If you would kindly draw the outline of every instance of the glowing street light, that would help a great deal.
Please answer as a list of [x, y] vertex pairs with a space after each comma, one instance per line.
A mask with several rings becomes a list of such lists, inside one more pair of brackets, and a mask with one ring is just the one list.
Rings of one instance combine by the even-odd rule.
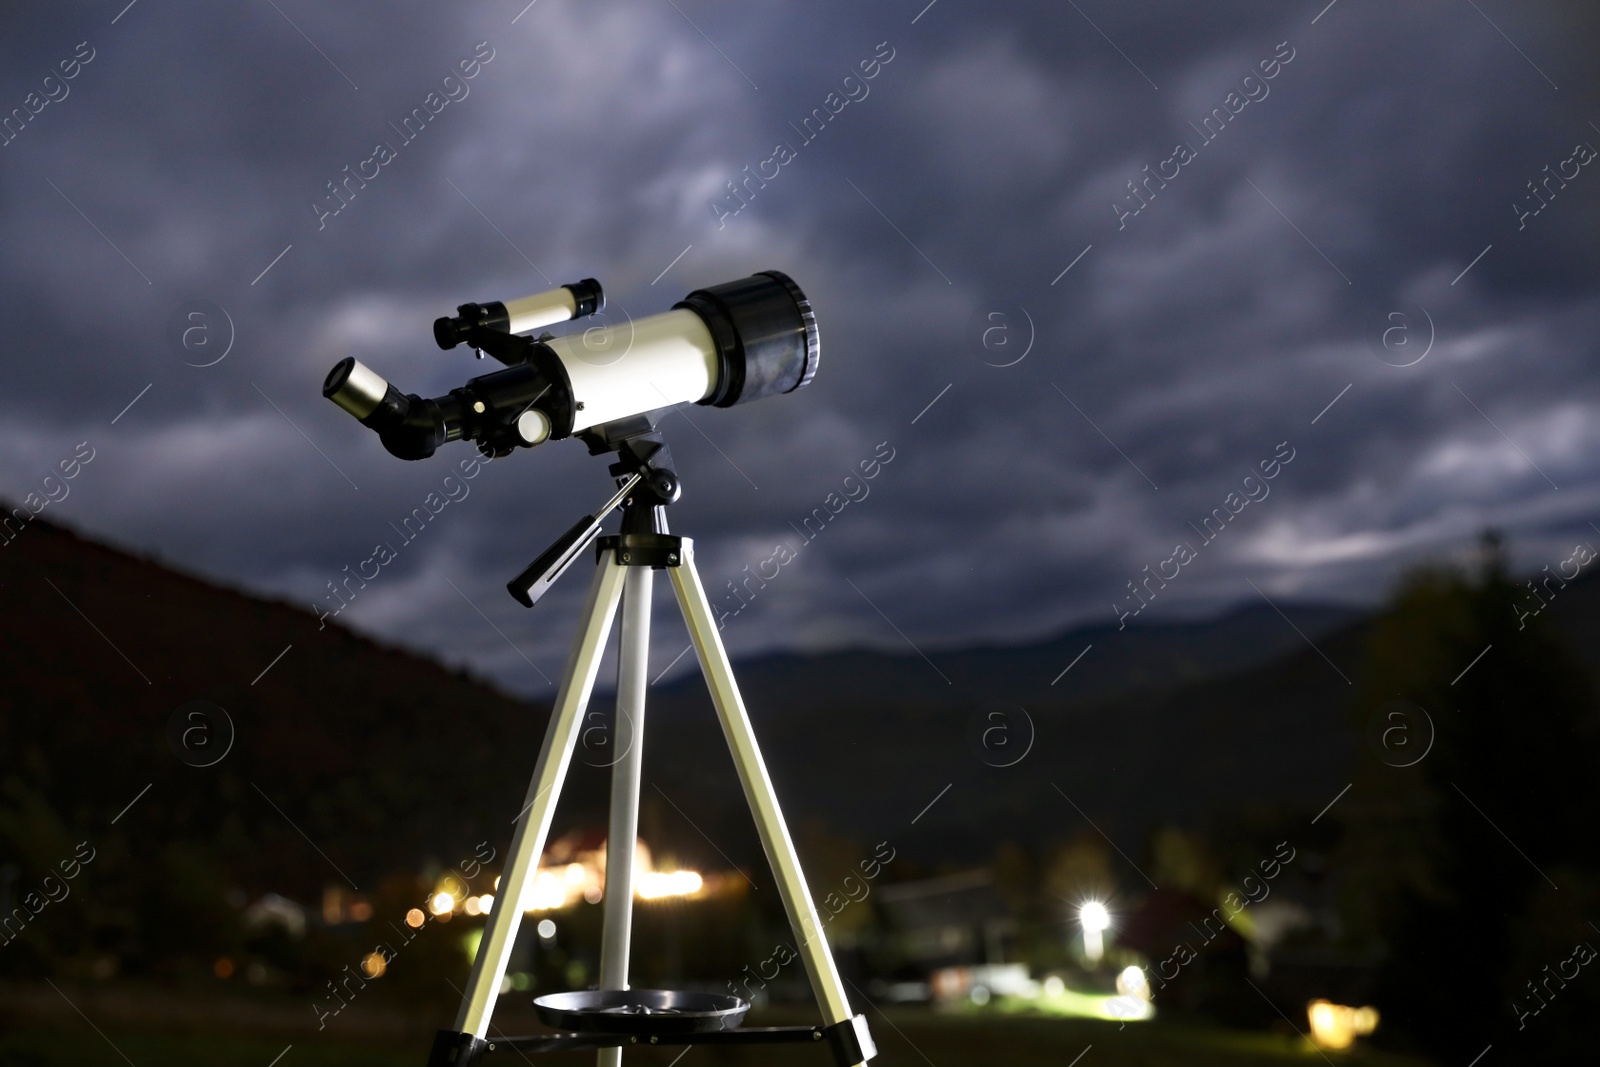
[[1098, 963], [1103, 955], [1104, 947], [1102, 935], [1111, 925], [1109, 913], [1103, 903], [1091, 900], [1079, 907], [1079, 920], [1083, 930], [1085, 956], [1092, 965]]
[[1143, 970], [1139, 967], [1134, 965], [1129, 965], [1120, 972], [1116, 983], [1117, 993], [1127, 996], [1141, 997], [1146, 1000], [1152, 999], [1152, 994]]
[[638, 877], [635, 893], [639, 898], [648, 900], [674, 896], [689, 896], [699, 892], [703, 885], [703, 879], [697, 872], [686, 870], [668, 872], [642, 872]]
[[1317, 999], [1308, 1004], [1307, 1011], [1313, 1042], [1321, 1048], [1340, 1050], [1350, 1047], [1356, 1037], [1371, 1034], [1379, 1023], [1378, 1011], [1371, 1007], [1356, 1008], [1335, 1004], [1323, 999]]

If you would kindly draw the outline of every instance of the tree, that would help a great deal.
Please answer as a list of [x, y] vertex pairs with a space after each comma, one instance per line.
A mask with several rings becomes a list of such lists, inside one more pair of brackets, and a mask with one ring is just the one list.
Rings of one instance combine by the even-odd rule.
[[1346, 828], [1340, 866], [1345, 872], [1344, 912], [1352, 938], [1381, 944], [1386, 952], [1375, 995], [1384, 1021], [1379, 1037], [1413, 1044], [1445, 1060], [1466, 1062], [1488, 1045], [1554, 1054], [1563, 1039], [1560, 1026], [1520, 1029], [1512, 1001], [1532, 974], [1522, 973], [1539, 951], [1550, 951], [1552, 962], [1566, 956], [1585, 928], [1574, 927], [1545, 947], [1526, 940], [1536, 930], [1551, 934], [1530, 920], [1541, 896], [1565, 876], [1574, 896], [1583, 893], [1597, 866], [1592, 837], [1597, 807], [1592, 785], [1598, 767], [1594, 684], [1544, 622], [1518, 612], [1529, 595], [1510, 580], [1500, 539], [1486, 533], [1475, 571], [1434, 566], [1409, 575], [1374, 628], [1354, 713], [1368, 741], [1351, 795], [1339, 811]]

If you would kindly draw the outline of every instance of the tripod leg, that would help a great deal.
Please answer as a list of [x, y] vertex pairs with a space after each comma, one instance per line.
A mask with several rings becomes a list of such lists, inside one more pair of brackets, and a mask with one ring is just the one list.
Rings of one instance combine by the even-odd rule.
[[623, 587], [625, 567], [618, 565], [609, 553], [603, 556], [590, 589], [585, 621], [571, 649], [564, 676], [502, 874], [495, 907], [488, 919], [454, 1029], [484, 1040], [522, 914], [522, 902], [545, 844], [555, 805], [570, 762], [582, 715], [590, 696]]
[[800, 953], [825, 1023], [831, 1024], [850, 1019], [851, 1013], [843, 986], [828, 947], [796, 853], [764, 763], [698, 573], [694, 567], [691, 541], [682, 539], [682, 564], [668, 569], [696, 651], [770, 865], [775, 875], [790, 924], [800, 939]]
[[[601, 949], [599, 987], [603, 989], [627, 989], [634, 889], [635, 858], [644, 733], [645, 695], [647, 683], [653, 572], [648, 566], [626, 567], [619, 646], [617, 693], [605, 886], [605, 905]], [[619, 1067], [623, 1051], [616, 1047], [598, 1050], [597, 1067]]]

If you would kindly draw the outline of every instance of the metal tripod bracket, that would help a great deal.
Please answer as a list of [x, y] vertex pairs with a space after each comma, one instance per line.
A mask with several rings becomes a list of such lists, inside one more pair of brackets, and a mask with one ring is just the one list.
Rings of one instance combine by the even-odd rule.
[[[507, 584], [508, 593], [530, 609], [594, 540], [608, 514], [626, 502], [622, 537], [665, 533], [663, 507], [678, 500], [682, 490], [665, 444], [648, 418], [641, 426], [616, 438], [598, 437], [590, 441], [591, 450], [601, 443], [615, 450], [618, 457], [609, 470], [618, 481], [618, 489], [605, 504], [573, 525], [543, 553]], [[599, 430], [612, 430], [611, 423]], [[666, 561], [651, 566], [670, 565]]]

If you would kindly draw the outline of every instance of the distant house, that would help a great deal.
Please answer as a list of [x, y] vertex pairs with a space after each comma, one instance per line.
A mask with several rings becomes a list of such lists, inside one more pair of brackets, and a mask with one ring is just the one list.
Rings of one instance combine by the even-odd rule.
[[924, 975], [942, 967], [1004, 963], [1015, 948], [1018, 921], [994, 886], [991, 873], [984, 869], [880, 887], [879, 898], [889, 924], [892, 941], [900, 957]]
[[309, 910], [301, 904], [275, 893], [268, 892], [244, 909], [242, 917], [246, 928], [252, 931], [262, 931], [275, 927], [282, 929], [290, 939], [297, 940], [304, 937], [308, 923]]

